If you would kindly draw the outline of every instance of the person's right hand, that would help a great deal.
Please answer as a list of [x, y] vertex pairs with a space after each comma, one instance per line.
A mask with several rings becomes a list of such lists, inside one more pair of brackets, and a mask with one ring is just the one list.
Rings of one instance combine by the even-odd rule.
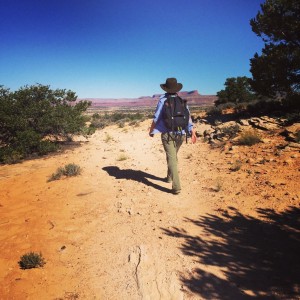
[[195, 144], [197, 140], [197, 138], [195, 134], [194, 133], [191, 137], [191, 140], [192, 144]]

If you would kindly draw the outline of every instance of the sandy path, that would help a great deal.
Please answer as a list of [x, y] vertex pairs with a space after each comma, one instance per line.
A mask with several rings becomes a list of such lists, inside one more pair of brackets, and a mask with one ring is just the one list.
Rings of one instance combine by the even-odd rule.
[[[93, 135], [88, 142], [82, 141], [80, 147], [71, 148], [63, 153], [46, 158], [34, 160], [11, 166], [0, 166], [0, 234], [0, 294], [2, 299], [248, 299], [254, 297], [264, 299], [289, 299], [284, 297], [288, 295], [295, 299], [299, 296], [298, 269], [290, 272], [290, 268], [300, 265], [294, 253], [299, 245], [299, 228], [294, 226], [294, 236], [290, 239], [280, 236], [288, 246], [274, 244], [272, 237], [290, 229], [282, 229], [274, 220], [299, 214], [299, 198], [297, 184], [299, 177], [299, 160], [297, 156], [285, 166], [283, 157], [267, 166], [246, 165], [239, 172], [229, 172], [229, 163], [244, 156], [253, 159], [261, 155], [245, 149], [243, 154], [234, 150], [228, 153], [210, 149], [208, 145], [200, 142], [196, 145], [184, 144], [179, 154], [180, 168], [183, 189], [181, 194], [176, 196], [169, 193], [171, 185], [162, 181], [166, 174], [165, 156], [158, 135], [152, 139], [147, 136], [148, 121], [135, 128], [128, 127], [122, 128], [110, 127]], [[21, 255], [30, 251], [42, 252], [47, 262], [42, 269], [20, 270], [18, 264]], [[50, 182], [46, 181], [56, 169], [68, 163], [76, 163], [83, 168], [82, 176]], [[277, 256], [269, 255], [270, 249], [265, 247], [266, 241], [278, 248]], [[282, 256], [289, 255], [285, 268], [278, 262], [278, 250]], [[265, 233], [260, 240], [254, 239], [261, 232]], [[271, 149], [272, 145], [264, 145], [262, 150]], [[284, 214], [290, 206], [290, 213]], [[113, 139], [106, 142], [108, 136]]]

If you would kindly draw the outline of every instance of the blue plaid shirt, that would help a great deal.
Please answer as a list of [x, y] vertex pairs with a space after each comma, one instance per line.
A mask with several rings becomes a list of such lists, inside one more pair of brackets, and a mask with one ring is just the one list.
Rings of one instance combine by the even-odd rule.
[[[161, 95], [156, 108], [153, 121], [154, 121], [155, 125], [154, 129], [151, 133], [151, 134], [162, 133], [172, 132], [170, 130], [166, 128], [164, 121], [162, 117], [162, 110], [164, 103], [168, 96], [174, 97], [178, 96], [176, 94], [174, 95], [170, 95], [166, 93], [167, 94]], [[190, 133], [193, 128], [193, 124], [190, 116], [188, 127], [188, 130]], [[179, 131], [176, 133], [186, 134], [185, 130], [181, 130], [183, 131]]]

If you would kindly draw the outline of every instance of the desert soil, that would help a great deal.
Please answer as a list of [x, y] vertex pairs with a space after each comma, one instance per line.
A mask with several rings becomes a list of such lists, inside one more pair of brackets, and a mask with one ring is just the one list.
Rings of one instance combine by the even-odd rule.
[[[279, 148], [287, 142], [278, 134], [265, 133], [264, 142], [253, 146], [238, 146], [213, 149], [199, 138], [196, 144], [183, 144], [178, 155], [182, 190], [178, 196], [170, 193], [171, 184], [163, 181], [166, 174], [166, 160], [159, 136], [148, 137], [147, 130], [151, 121], [145, 121], [140, 126], [119, 128], [114, 126], [97, 131], [90, 139], [78, 138], [77, 142], [58, 154], [26, 161], [18, 164], [0, 166], [0, 299], [164, 299], [300, 299], [300, 263], [299, 259], [300, 233], [300, 207], [299, 184], [300, 157], [298, 148]], [[22, 255], [31, 251], [41, 253], [47, 263], [41, 268], [22, 270], [18, 263]], [[75, 163], [83, 169], [81, 175], [48, 182], [52, 173], [69, 163]]]

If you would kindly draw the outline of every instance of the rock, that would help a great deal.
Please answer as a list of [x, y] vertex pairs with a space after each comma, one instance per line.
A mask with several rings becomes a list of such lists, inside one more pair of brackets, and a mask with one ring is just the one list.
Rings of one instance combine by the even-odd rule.
[[295, 143], [293, 142], [289, 144], [289, 147], [294, 148], [300, 149], [300, 143]]
[[203, 133], [204, 137], [209, 136], [213, 133], [213, 130], [211, 129], [206, 129], [206, 131], [205, 129]]
[[248, 121], [250, 125], [257, 124], [261, 122], [262, 121], [258, 118], [250, 118]]
[[287, 159], [283, 161], [284, 165], [289, 165], [293, 162], [289, 159]]
[[257, 118], [253, 118], [249, 119], [249, 124], [258, 129], [266, 131], [278, 130], [278, 129], [282, 127], [279, 124], [275, 119], [264, 116], [265, 117]]
[[275, 119], [267, 116], [263, 116], [259, 118], [264, 122], [272, 123], [278, 125], [279, 125], [283, 122], [279, 119]]
[[229, 151], [233, 151], [239, 148], [236, 146], [232, 146], [234, 145], [230, 146]]
[[285, 136], [287, 140], [294, 142], [297, 142], [297, 134], [299, 134], [300, 130], [300, 123], [296, 123], [292, 125], [287, 127], [282, 131], [281, 135]]
[[249, 126], [249, 121], [245, 119], [241, 119], [237, 122], [241, 125], [244, 126]]
[[261, 142], [267, 144], [272, 142], [272, 140], [270, 139], [265, 138], [261, 140]]

